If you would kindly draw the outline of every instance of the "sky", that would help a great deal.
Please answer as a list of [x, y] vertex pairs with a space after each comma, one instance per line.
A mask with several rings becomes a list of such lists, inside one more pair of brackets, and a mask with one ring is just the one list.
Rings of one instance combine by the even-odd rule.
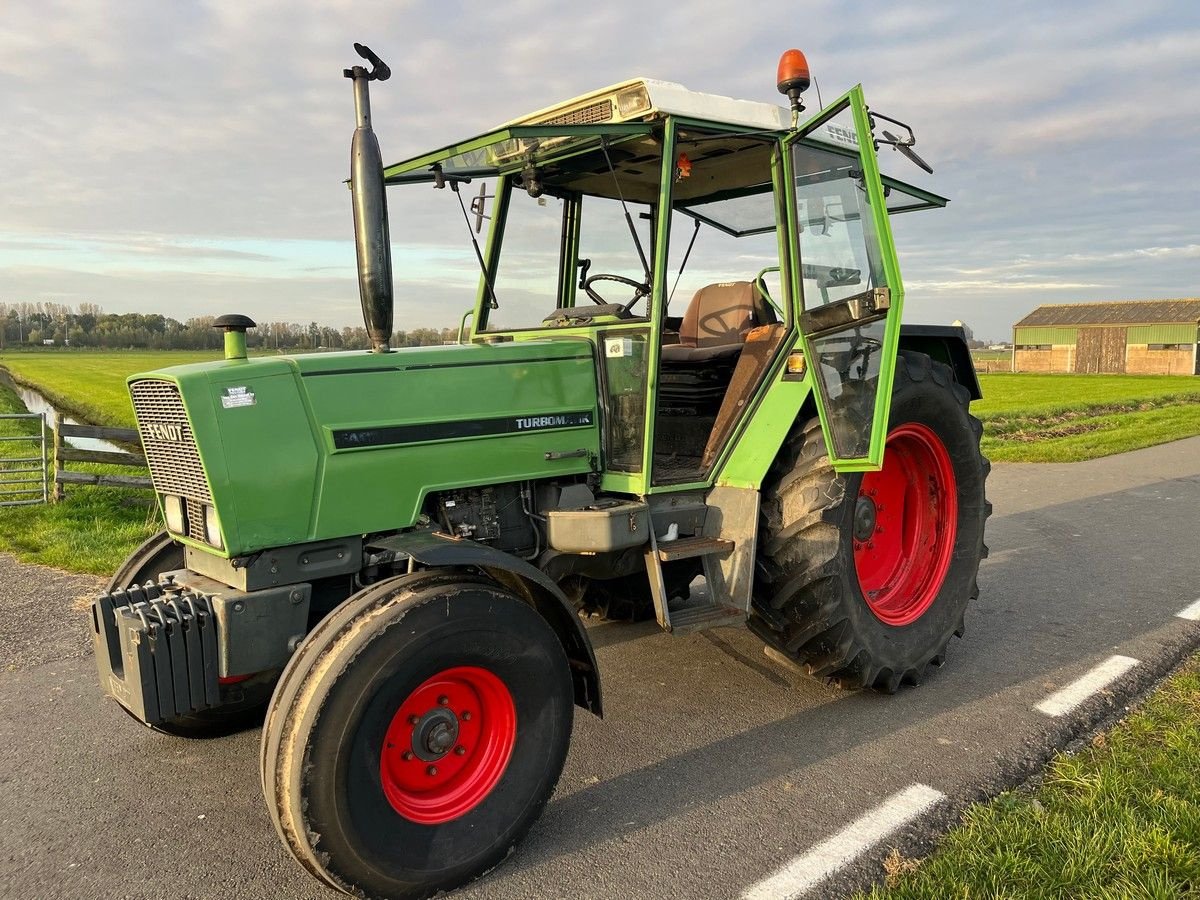
[[[313, 321], [336, 327], [361, 324], [346, 176], [354, 121], [350, 84], [340, 70], [356, 62], [352, 42], [368, 43], [393, 69], [392, 80], [372, 85], [374, 124], [386, 162], [398, 161], [598, 87], [640, 75], [680, 82], [694, 90], [776, 103], [775, 62], [790, 45], [804, 50], [826, 102], [860, 82], [871, 107], [914, 125], [919, 151], [937, 173], [929, 178], [885, 146], [880, 152], [885, 171], [950, 197], [950, 206], [893, 220], [906, 290], [906, 321], [966, 321], [980, 338], [1010, 339], [1012, 323], [1042, 302], [1200, 297], [1200, 4], [1186, 0], [1051, 2], [709, 2], [511, 0], [501, 3], [317, 0], [4, 0], [0, 11], [0, 301], [96, 302], [110, 312], [159, 312], [179, 318], [239, 311], [259, 321]], [[389, 191], [395, 259], [397, 329], [453, 325], [473, 300], [475, 277], [465, 227], [449, 193], [421, 187]]]

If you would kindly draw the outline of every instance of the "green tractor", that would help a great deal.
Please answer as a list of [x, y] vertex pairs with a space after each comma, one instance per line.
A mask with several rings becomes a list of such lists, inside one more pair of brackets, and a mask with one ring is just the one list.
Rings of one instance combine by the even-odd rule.
[[[804, 121], [808, 67], [798, 50], [783, 55], [778, 81], [792, 108], [712, 96], [656, 80], [631, 80], [535, 113], [482, 135], [385, 168], [371, 127], [368, 84], [390, 73], [366, 47], [355, 47], [369, 64], [348, 69], [357, 104], [351, 180], [362, 307], [374, 350], [246, 358], [247, 317], [224, 316], [226, 359], [135, 375], [128, 384], [166, 530], [136, 551], [93, 605], [96, 659], [104, 688], [139, 721], [173, 734], [207, 735], [263, 721], [260, 771], [267, 804], [282, 841], [301, 865], [328, 886], [367, 897], [421, 897], [462, 884], [502, 861], [547, 804], [565, 762], [575, 706], [601, 715], [601, 681], [584, 616], [656, 620], [669, 633], [745, 624], [773, 655], [845, 686], [894, 692], [942, 663], [976, 589], [988, 508], [980, 424], [968, 411], [980, 390], [960, 328], [901, 326], [904, 295], [889, 216], [945, 205], [946, 199], [880, 173], [876, 149], [889, 145], [925, 169], [908, 126], [868, 109], [858, 86]], [[401, 196], [431, 188], [471, 247], [475, 301], [453, 345], [392, 350], [392, 276], [385, 185]], [[459, 270], [449, 265], [412, 289], [435, 298]], [[406, 246], [414, 271], [432, 264]]]

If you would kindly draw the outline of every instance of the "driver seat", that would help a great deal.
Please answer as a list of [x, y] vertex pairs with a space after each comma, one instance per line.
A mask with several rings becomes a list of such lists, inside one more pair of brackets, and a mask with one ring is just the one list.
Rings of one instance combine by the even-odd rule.
[[680, 326], [679, 343], [666, 345], [662, 349], [662, 361], [670, 363], [696, 363], [730, 359], [740, 354], [748, 332], [757, 325], [776, 324], [777, 318], [769, 305], [760, 299], [752, 281], [737, 281], [713, 284], [703, 287], [693, 296]]

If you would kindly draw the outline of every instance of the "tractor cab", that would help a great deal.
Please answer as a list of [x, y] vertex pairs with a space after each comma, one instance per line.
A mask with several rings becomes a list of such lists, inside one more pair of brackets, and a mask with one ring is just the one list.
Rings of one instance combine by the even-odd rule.
[[723, 473], [735, 482], [757, 483], [768, 461], [737, 452], [738, 438], [772, 382], [815, 380], [820, 387], [818, 404], [837, 462], [847, 469], [880, 465], [883, 434], [876, 421], [877, 399], [890, 391], [903, 293], [887, 215], [945, 205], [945, 199], [878, 173], [872, 118], [857, 86], [798, 130], [784, 107], [693, 92], [676, 84], [637, 78], [526, 116], [487, 134], [384, 168], [386, 185], [430, 184], [457, 192], [473, 234], [488, 223], [475, 306], [464, 318], [460, 339], [474, 342], [587, 341], [595, 352], [601, 388], [604, 489], [640, 495], [713, 485]]

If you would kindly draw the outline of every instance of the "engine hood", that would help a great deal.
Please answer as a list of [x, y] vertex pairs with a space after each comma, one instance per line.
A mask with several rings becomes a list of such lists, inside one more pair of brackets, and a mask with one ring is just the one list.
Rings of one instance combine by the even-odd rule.
[[[429, 491], [584, 473], [593, 469], [600, 453], [594, 347], [586, 338], [410, 348], [383, 354], [352, 352], [229, 360], [175, 367], [133, 376], [128, 381], [156, 492], [182, 496], [190, 515], [181, 540], [227, 557], [297, 543], [407, 527], [417, 522]], [[203, 506], [215, 507], [223, 548], [214, 548], [206, 539]]]

